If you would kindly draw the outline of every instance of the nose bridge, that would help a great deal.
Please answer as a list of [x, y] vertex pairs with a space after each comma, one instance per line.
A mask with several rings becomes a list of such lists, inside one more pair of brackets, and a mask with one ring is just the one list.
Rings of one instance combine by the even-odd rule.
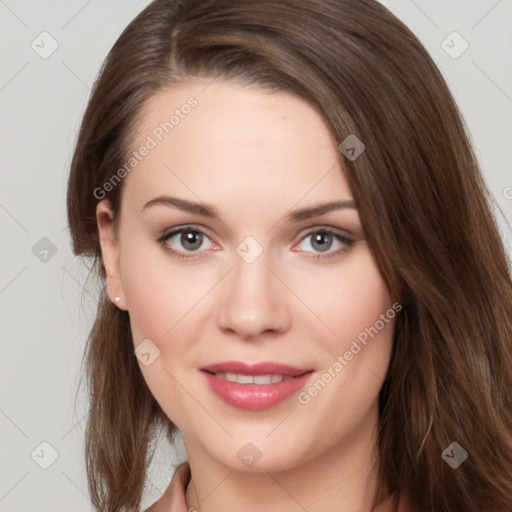
[[232, 277], [232, 290], [234, 294], [239, 293], [243, 296], [250, 294], [244, 298], [249, 299], [253, 294], [257, 297], [262, 293], [268, 294], [272, 286], [270, 282], [272, 275], [268, 268], [271, 264], [269, 256], [269, 251], [260, 250], [249, 242], [243, 242], [236, 248], [237, 255], [234, 259], [234, 269]]
[[289, 317], [283, 288], [268, 267], [272, 267], [270, 251], [264, 250], [263, 246], [253, 237], [247, 237], [236, 248], [236, 252], [233, 256], [233, 269], [228, 278], [221, 302], [219, 313], [219, 326], [224, 329], [235, 331], [244, 338], [253, 338], [266, 331], [273, 330], [281, 331], [287, 327]]

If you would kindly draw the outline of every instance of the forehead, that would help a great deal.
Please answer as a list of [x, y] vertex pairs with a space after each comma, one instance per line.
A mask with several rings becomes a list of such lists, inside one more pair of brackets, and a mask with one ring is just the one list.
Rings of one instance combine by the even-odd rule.
[[136, 123], [132, 149], [136, 154], [132, 170], [127, 174], [125, 197], [139, 203], [159, 194], [181, 192], [187, 197], [195, 200], [199, 197], [215, 204], [227, 198], [242, 203], [281, 202], [284, 207], [290, 207], [308, 193], [308, 204], [317, 200], [351, 198], [336, 142], [321, 116], [304, 100], [286, 92], [272, 92], [253, 86], [218, 80], [211, 82], [191, 82], [157, 92], [148, 102]]

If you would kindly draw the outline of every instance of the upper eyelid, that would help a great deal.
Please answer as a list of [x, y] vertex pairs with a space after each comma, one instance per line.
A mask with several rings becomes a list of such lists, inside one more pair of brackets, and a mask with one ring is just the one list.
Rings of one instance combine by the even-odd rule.
[[[348, 238], [352, 237], [352, 233], [346, 229], [334, 227], [323, 224], [317, 224], [301, 230], [302, 235], [296, 235], [294, 238], [300, 237], [299, 241], [301, 241], [314, 233], [323, 231], [330, 232], [343, 238]], [[174, 236], [184, 231], [194, 231], [206, 236], [216, 245], [219, 245], [208, 233], [204, 228], [189, 224], [188, 225], [178, 226], [165, 230], [163, 234], [159, 239], [159, 241], [165, 241]]]

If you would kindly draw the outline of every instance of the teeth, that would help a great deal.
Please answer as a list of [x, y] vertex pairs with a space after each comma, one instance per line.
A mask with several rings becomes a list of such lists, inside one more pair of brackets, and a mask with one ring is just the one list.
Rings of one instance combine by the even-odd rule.
[[248, 384], [253, 383], [253, 377], [249, 375], [237, 374], [231, 374], [231, 377], [235, 379], [236, 379], [237, 382], [241, 384]]
[[[261, 375], [257, 376], [253, 376], [253, 379], [252, 379], [255, 384], [269, 384], [273, 382], [280, 382], [281, 382], [282, 378], [281, 376], [277, 375], [269, 376], [271, 375]], [[274, 377], [276, 380], [274, 381]]]
[[289, 380], [293, 378], [292, 376], [274, 375], [258, 375], [256, 376], [243, 374], [239, 374], [226, 372], [227, 373], [216, 373], [215, 375], [219, 378], [221, 378], [231, 382], [242, 384], [253, 384], [266, 385], [274, 383], [278, 383], [284, 380]]

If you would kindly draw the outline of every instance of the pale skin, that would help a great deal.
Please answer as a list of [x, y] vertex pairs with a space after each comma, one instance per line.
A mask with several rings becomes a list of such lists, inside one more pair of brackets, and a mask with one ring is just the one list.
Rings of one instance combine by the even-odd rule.
[[[186, 491], [187, 506], [205, 512], [265, 510], [269, 512], [369, 511], [376, 482], [372, 467], [376, 457], [377, 399], [389, 364], [395, 319], [388, 322], [308, 404], [299, 403], [296, 394], [268, 410], [246, 411], [226, 404], [207, 387], [198, 368], [217, 362], [233, 360], [249, 362], [271, 361], [315, 369], [306, 389], [345, 353], [361, 331], [372, 325], [394, 304], [365, 239], [357, 208], [342, 208], [297, 222], [286, 220], [291, 211], [329, 202], [353, 200], [336, 142], [320, 115], [304, 101], [292, 95], [216, 80], [204, 90], [206, 82], [191, 82], [155, 94], [138, 122], [135, 148], [174, 110], [194, 95], [199, 104], [124, 178], [119, 230], [115, 232], [112, 225], [113, 214], [107, 199], [98, 202], [97, 217], [109, 297], [117, 306], [129, 312], [134, 346], [149, 338], [160, 350], [160, 355], [151, 365], [139, 367], [155, 399], [182, 433], [193, 477]], [[220, 217], [207, 217], [165, 204], [144, 205], [162, 195], [214, 206]], [[247, 263], [235, 250], [247, 236], [253, 237], [264, 251], [253, 263]], [[193, 249], [179, 233], [163, 242], [156, 241], [173, 228], [190, 226], [204, 234]], [[261, 459], [250, 468], [242, 464], [236, 453], [250, 441], [261, 452]], [[325, 228], [352, 241], [350, 245], [332, 236], [322, 247], [315, 243], [315, 233]], [[186, 261], [170, 254], [165, 247], [193, 256]]]

